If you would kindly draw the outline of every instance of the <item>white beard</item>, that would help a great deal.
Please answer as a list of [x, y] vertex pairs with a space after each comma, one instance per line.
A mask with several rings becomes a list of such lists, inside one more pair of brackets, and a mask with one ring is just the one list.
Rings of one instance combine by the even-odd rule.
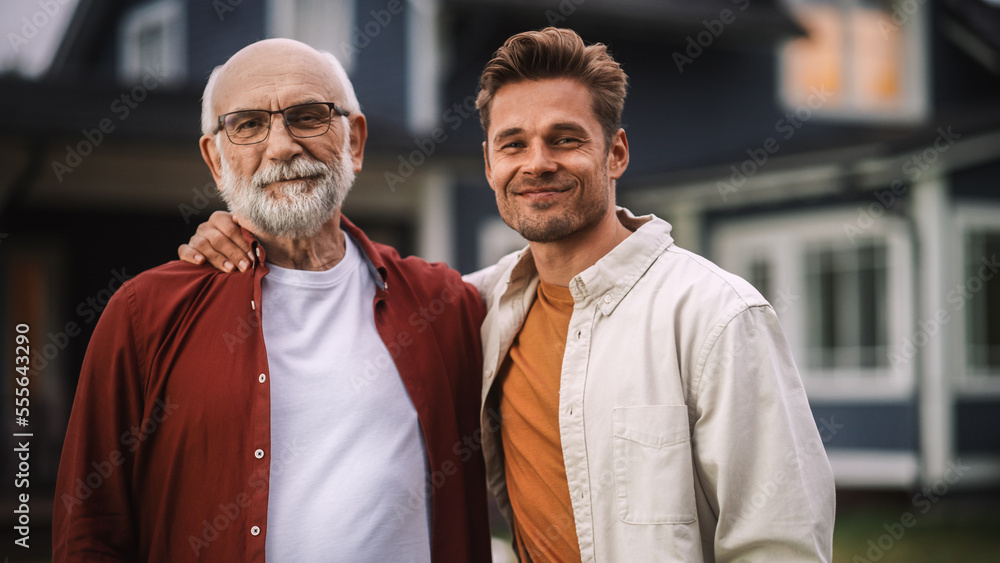
[[[220, 191], [231, 212], [248, 220], [264, 234], [284, 238], [298, 239], [312, 237], [340, 209], [355, 179], [348, 137], [339, 155], [329, 165], [312, 159], [297, 158], [289, 162], [276, 163], [265, 169], [257, 171], [249, 180], [235, 175], [220, 149], [221, 167]], [[265, 190], [265, 186], [271, 183], [294, 178], [303, 178], [297, 181], [285, 183], [272, 193]]]

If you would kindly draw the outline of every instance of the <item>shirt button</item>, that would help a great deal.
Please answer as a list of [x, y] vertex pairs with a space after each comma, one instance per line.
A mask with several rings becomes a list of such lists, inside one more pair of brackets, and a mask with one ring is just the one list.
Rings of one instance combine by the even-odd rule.
[[261, 373], [258, 378], [260, 383], [264, 383], [266, 379], [266, 375], [263, 373]]
[[256, 536], [260, 535], [260, 528], [257, 526], [253, 526], [250, 530], [251, 535]]
[[605, 303], [611, 303], [613, 298], [612, 297], [610, 294], [605, 294], [607, 295], [604, 295], [603, 299]]
[[255, 457], [258, 459], [262, 459], [264, 456], [264, 451], [261, 449], [257, 449], [254, 453]]
[[255, 304], [254, 300], [251, 300], [251, 306], [252, 310], [255, 310]]
[[578, 331], [576, 335], [576, 336], [578, 339], [582, 338], [582, 331]]

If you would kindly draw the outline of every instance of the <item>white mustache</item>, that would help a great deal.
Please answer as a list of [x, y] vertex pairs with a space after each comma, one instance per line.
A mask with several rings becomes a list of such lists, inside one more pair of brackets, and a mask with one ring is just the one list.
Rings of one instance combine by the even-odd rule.
[[319, 177], [328, 177], [332, 175], [332, 168], [324, 163], [314, 160], [295, 159], [290, 162], [282, 162], [274, 164], [266, 169], [257, 171], [250, 179], [251, 186], [256, 189], [260, 189], [267, 185], [272, 183], [302, 178]]

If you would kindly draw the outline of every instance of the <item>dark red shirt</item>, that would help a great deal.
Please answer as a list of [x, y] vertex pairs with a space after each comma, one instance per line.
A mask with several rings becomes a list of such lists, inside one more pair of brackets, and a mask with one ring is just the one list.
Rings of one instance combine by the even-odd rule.
[[[268, 482], [271, 456], [269, 372], [261, 325], [261, 280], [267, 273], [263, 250], [249, 233], [243, 232], [258, 258], [247, 273], [222, 274], [209, 267], [173, 262], [147, 271], [124, 284], [109, 302], [95, 329], [83, 365], [63, 450], [56, 490], [53, 527], [54, 561], [217, 561], [264, 562], [267, 531]], [[481, 456], [458, 455], [477, 437], [482, 365], [479, 330], [485, 311], [478, 293], [453, 270], [415, 258], [400, 258], [394, 249], [370, 242], [359, 229], [344, 218], [342, 227], [360, 243], [378, 287], [372, 306], [377, 326], [418, 414], [429, 459], [428, 490], [432, 491], [432, 560], [440, 562], [490, 560], [484, 467]]]

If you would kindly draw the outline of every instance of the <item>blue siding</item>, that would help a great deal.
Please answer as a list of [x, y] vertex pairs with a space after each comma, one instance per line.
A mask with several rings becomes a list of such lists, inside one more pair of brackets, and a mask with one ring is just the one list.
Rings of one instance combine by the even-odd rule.
[[916, 405], [912, 402], [904, 403], [826, 404], [812, 404], [812, 410], [826, 449], [870, 449], [886, 451], [916, 451], [918, 447], [918, 414]]
[[958, 454], [989, 454], [996, 455], [1000, 454], [1000, 398], [991, 400], [959, 400], [956, 405], [956, 448]]
[[220, 0], [216, 2], [206, 2], [202, 0], [188, 0], [186, 7], [186, 19], [188, 38], [187, 62], [188, 68], [188, 82], [193, 88], [203, 89], [206, 81], [213, 68], [223, 63], [236, 52], [251, 43], [266, 38], [266, 2], [245, 0]]
[[464, 274], [478, 269], [479, 262], [478, 249], [479, 238], [477, 229], [488, 219], [499, 217], [494, 195], [484, 178], [478, 181], [472, 178], [464, 178], [456, 184], [453, 199], [456, 235], [455, 242], [455, 252], [457, 263], [453, 265]]
[[406, 77], [409, 70], [406, 65], [407, 20], [410, 16], [411, 4], [403, 1], [404, 8], [401, 13], [393, 15], [386, 26], [379, 24], [371, 11], [380, 12], [386, 9], [388, 0], [358, 0], [357, 4], [355, 26], [352, 33], [352, 41], [357, 40], [356, 45], [365, 45], [357, 50], [353, 72], [351, 78], [367, 119], [384, 123], [405, 124], [407, 117], [406, 111], [408, 90]]
[[1000, 178], [1000, 160], [956, 171], [951, 178], [951, 186], [953, 194], [959, 199], [970, 198], [996, 201], [1000, 200], [1000, 192], [997, 188], [997, 178]]
[[775, 59], [769, 52], [751, 51], [740, 52], [717, 49], [708, 50], [679, 72], [669, 56], [675, 50], [683, 52], [683, 47], [662, 45], [658, 48], [644, 43], [616, 41], [611, 45], [614, 54], [630, 77], [631, 86], [622, 122], [630, 141], [630, 168], [621, 183], [626, 190], [630, 179], [649, 174], [687, 168], [708, 162], [745, 160], [745, 149], [760, 147], [767, 137], [776, 135], [774, 125], [780, 117], [774, 94]]

